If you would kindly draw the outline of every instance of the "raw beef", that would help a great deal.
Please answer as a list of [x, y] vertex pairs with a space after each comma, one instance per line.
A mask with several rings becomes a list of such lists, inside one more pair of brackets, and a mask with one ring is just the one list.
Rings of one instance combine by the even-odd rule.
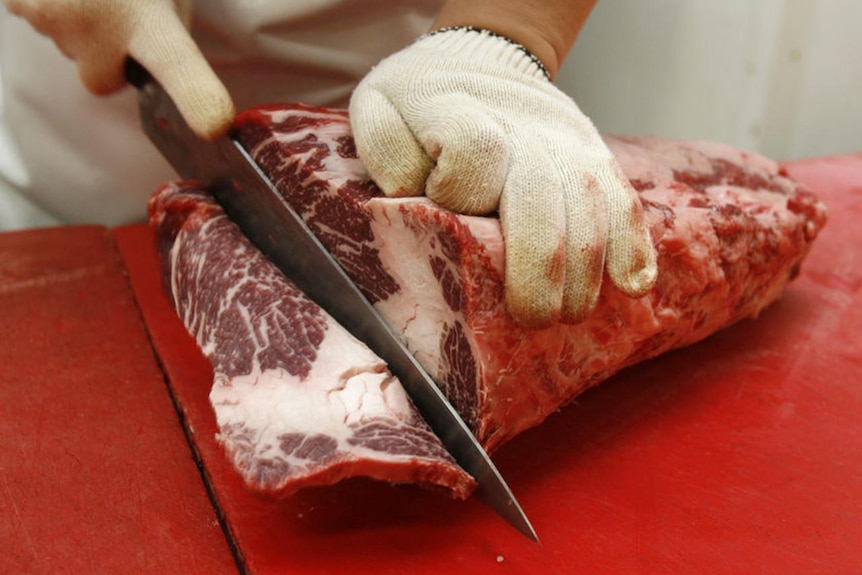
[[[545, 330], [524, 330], [513, 322], [503, 304], [503, 240], [497, 218], [461, 216], [441, 209], [425, 198], [384, 199], [356, 157], [346, 111], [294, 105], [270, 105], [246, 111], [237, 118], [235, 132], [255, 159], [435, 378], [489, 451], [542, 420], [585, 390], [634, 363], [698, 341], [743, 318], [752, 317], [778, 298], [796, 272], [827, 217], [824, 205], [769, 160], [721, 145], [646, 138], [606, 138], [641, 197], [659, 257], [659, 280], [652, 292], [636, 300], [624, 296], [605, 280], [596, 313], [578, 325], [557, 325]], [[172, 295], [181, 317], [215, 366], [216, 380], [211, 396], [225, 447], [252, 488], [279, 493], [352, 475], [437, 484], [462, 497], [473, 488], [433, 440], [379, 360], [344, 333], [273, 270], [226, 219], [205, 193], [189, 186], [168, 185], [151, 202]], [[329, 341], [342, 342], [348, 348], [333, 354]], [[364, 432], [378, 429], [386, 441]]]
[[332, 484], [343, 478], [360, 475], [396, 482], [418, 483], [445, 489], [455, 497], [466, 498], [475, 486], [473, 479], [457, 466], [413, 406], [399, 382], [386, 369], [386, 365], [363, 344], [347, 333], [256, 250], [205, 190], [192, 183], [168, 183], [156, 192], [148, 205], [152, 224], [156, 225], [167, 288], [177, 312], [214, 367], [214, 382], [210, 397], [216, 415], [220, 442], [249, 487], [257, 491], [285, 496], [304, 486]]
[[587, 389], [625, 367], [675, 348], [691, 344], [741, 319], [754, 316], [780, 296], [787, 282], [792, 279], [826, 219], [826, 206], [768, 159], [721, 145], [647, 138], [606, 138], [640, 195], [658, 253], [659, 279], [653, 291], [640, 299], [627, 298], [605, 280], [596, 313], [580, 324], [533, 331], [520, 328], [505, 311], [503, 299], [503, 240], [497, 218], [461, 216], [441, 209], [425, 198], [391, 199], [382, 197], [356, 156], [346, 111], [294, 105], [272, 105], [249, 110], [237, 117], [236, 132], [244, 146], [405, 341], [410, 350], [438, 382], [489, 452], [543, 419]]

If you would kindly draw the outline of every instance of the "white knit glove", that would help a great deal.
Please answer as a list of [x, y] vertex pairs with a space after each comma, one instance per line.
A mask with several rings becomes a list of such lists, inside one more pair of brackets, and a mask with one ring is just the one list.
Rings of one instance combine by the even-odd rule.
[[234, 107], [228, 92], [212, 70], [187, 30], [191, 12], [189, 0], [4, 0], [9, 11], [25, 18], [38, 31], [52, 39], [63, 53], [77, 62], [80, 76], [87, 89], [96, 94], [107, 94], [117, 91], [125, 85], [124, 68], [126, 57], [130, 56], [139, 62], [168, 92], [193, 130], [204, 137], [212, 137], [226, 131], [234, 115]]
[[517, 321], [526, 327], [545, 327], [557, 321], [576, 322], [586, 317], [595, 305], [605, 267], [612, 282], [623, 292], [636, 298], [651, 289], [657, 274], [654, 248], [644, 221], [640, 200], [590, 120], [578, 108], [575, 103], [548, 80], [544, 68], [520, 45], [486, 31], [458, 28], [431, 33], [377, 65], [354, 91], [349, 110], [358, 152], [374, 180], [388, 196], [425, 196], [454, 211], [467, 214], [484, 214], [499, 210], [505, 242], [506, 306]]

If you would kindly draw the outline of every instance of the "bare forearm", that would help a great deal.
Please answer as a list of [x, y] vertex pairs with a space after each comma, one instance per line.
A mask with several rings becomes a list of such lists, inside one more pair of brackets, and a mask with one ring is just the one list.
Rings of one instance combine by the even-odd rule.
[[487, 29], [503, 35], [523, 45], [542, 61], [553, 79], [598, 0], [448, 0], [443, 7], [431, 29], [453, 26], [471, 26]]

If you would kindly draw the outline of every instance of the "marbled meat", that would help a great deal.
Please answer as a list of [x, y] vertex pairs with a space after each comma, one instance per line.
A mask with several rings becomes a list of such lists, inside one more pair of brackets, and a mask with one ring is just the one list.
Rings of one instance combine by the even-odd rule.
[[475, 486], [473, 479], [457, 465], [415, 409], [399, 381], [388, 372], [383, 361], [341, 327], [323, 310], [309, 299], [247, 240], [206, 191], [193, 183], [167, 183], [156, 192], [149, 203], [150, 218], [157, 231], [167, 290], [182, 321], [214, 368], [214, 381], [210, 396], [219, 429], [218, 439], [248, 486], [255, 491], [283, 496], [309, 485], [328, 485], [350, 476], [365, 476], [397, 483], [417, 483], [446, 490], [455, 497], [466, 498]]
[[[538, 423], [580, 394], [627, 366], [698, 341], [742, 319], [752, 317], [781, 296], [826, 220], [826, 207], [769, 159], [719, 144], [650, 138], [605, 138], [640, 195], [658, 254], [659, 278], [653, 291], [638, 299], [627, 298], [605, 280], [595, 314], [578, 324], [531, 331], [518, 326], [506, 311], [503, 296], [503, 241], [498, 218], [455, 215], [424, 198], [384, 198], [356, 156], [346, 111], [295, 105], [266, 105], [239, 114], [234, 128], [239, 140], [439, 384], [489, 452]], [[260, 258], [221, 214], [213, 217], [232, 230], [217, 238], [203, 228], [178, 241], [178, 229], [210, 227], [200, 215], [180, 216], [186, 223], [177, 225], [177, 213], [218, 210], [203, 190], [189, 184], [164, 186], [151, 203], [152, 220], [158, 224], [167, 277], [178, 312], [216, 368], [212, 399], [225, 447], [251, 487], [282, 493], [354, 474], [390, 480], [435, 483], [460, 497], [471, 488], [410, 410], [402, 389], [368, 350], [353, 340], [341, 354], [320, 349], [322, 337], [350, 340], [318, 310], [309, 311], [309, 303], [263, 304], [265, 285], [273, 272], [261, 262], [252, 266], [242, 261]], [[386, 455], [345, 440], [358, 437], [350, 424], [371, 418], [412, 463], [391, 464]], [[332, 388], [346, 387], [343, 371], [360, 378], [363, 393], [332, 399]], [[302, 368], [266, 367], [265, 356], [286, 354]], [[173, 207], [168, 200], [185, 197], [202, 208]], [[295, 462], [293, 453], [307, 441], [306, 456]], [[341, 456], [374, 463], [343, 465]], [[235, 340], [230, 350], [213, 342]], [[293, 287], [288, 301], [302, 301]], [[386, 392], [399, 395], [397, 401], [385, 400]], [[416, 465], [415, 479], [404, 468]], [[279, 336], [268, 333], [279, 325]]]

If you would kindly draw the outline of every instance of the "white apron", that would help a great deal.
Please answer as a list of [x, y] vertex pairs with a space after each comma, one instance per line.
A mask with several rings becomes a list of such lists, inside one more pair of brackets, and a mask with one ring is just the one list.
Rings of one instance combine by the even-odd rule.
[[[130, 87], [110, 97], [97, 97], [86, 92], [78, 78], [76, 65], [61, 54], [51, 40], [33, 31], [27, 22], [0, 9], [0, 230], [73, 223], [123, 224], [144, 220], [146, 201], [158, 184], [177, 177], [139, 129], [134, 91]], [[193, 35], [234, 98], [238, 111], [259, 103], [290, 102], [346, 107], [353, 87], [377, 61], [405, 46], [427, 29], [442, 0], [391, 1], [384, 0], [201, 0], [195, 5]]]

